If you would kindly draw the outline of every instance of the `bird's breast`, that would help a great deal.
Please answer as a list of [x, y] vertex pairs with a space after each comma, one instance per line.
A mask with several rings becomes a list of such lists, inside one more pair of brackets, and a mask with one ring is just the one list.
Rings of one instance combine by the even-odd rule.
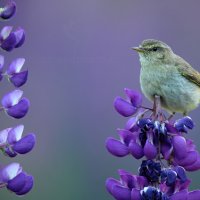
[[182, 113], [187, 112], [195, 108], [199, 104], [200, 96], [200, 88], [196, 85], [188, 80], [184, 77], [176, 70], [175, 66], [165, 65], [161, 66], [151, 65], [142, 65], [141, 69], [140, 80], [141, 88], [145, 96], [152, 101], [153, 101], [155, 95], [159, 95], [161, 98], [161, 102], [162, 106], [171, 112], [180, 112]]

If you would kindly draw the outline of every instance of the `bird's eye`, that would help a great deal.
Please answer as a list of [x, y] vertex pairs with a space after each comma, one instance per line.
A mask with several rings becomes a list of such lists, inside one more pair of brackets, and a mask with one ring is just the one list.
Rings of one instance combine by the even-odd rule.
[[157, 51], [159, 49], [157, 47], [153, 47], [152, 49], [153, 51]]

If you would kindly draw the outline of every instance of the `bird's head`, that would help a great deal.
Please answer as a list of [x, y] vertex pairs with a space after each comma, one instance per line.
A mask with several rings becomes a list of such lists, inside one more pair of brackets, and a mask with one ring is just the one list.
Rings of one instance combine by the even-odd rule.
[[144, 40], [139, 47], [133, 47], [132, 49], [138, 52], [140, 57], [140, 61], [145, 64], [156, 64], [160, 63], [167, 62], [172, 55], [173, 55], [173, 51], [172, 50], [168, 45], [163, 42], [157, 40], [151, 39], [146, 39], [148, 40]]

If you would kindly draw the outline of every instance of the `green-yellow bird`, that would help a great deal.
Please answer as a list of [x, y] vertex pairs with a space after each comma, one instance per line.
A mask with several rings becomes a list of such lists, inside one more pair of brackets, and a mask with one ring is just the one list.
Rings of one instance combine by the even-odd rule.
[[192, 110], [196, 108], [200, 102], [200, 73], [191, 67], [191, 65], [182, 58], [174, 53], [170, 47], [166, 44], [164, 42], [152, 39], [148, 39], [143, 41], [139, 47], [133, 47], [139, 54], [141, 66], [140, 78], [140, 82], [142, 91], [146, 97], [152, 101], [154, 100], [155, 95], [160, 96], [161, 106], [171, 113], [179, 112], [185, 115], [187, 113]]

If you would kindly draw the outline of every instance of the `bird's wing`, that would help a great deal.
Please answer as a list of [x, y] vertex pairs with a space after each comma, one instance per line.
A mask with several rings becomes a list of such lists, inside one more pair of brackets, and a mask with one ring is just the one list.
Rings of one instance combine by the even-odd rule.
[[179, 73], [191, 82], [192, 82], [200, 87], [200, 73], [196, 70], [191, 67], [189, 63], [188, 63], [184, 60], [181, 58], [180, 62], [177, 63]]

